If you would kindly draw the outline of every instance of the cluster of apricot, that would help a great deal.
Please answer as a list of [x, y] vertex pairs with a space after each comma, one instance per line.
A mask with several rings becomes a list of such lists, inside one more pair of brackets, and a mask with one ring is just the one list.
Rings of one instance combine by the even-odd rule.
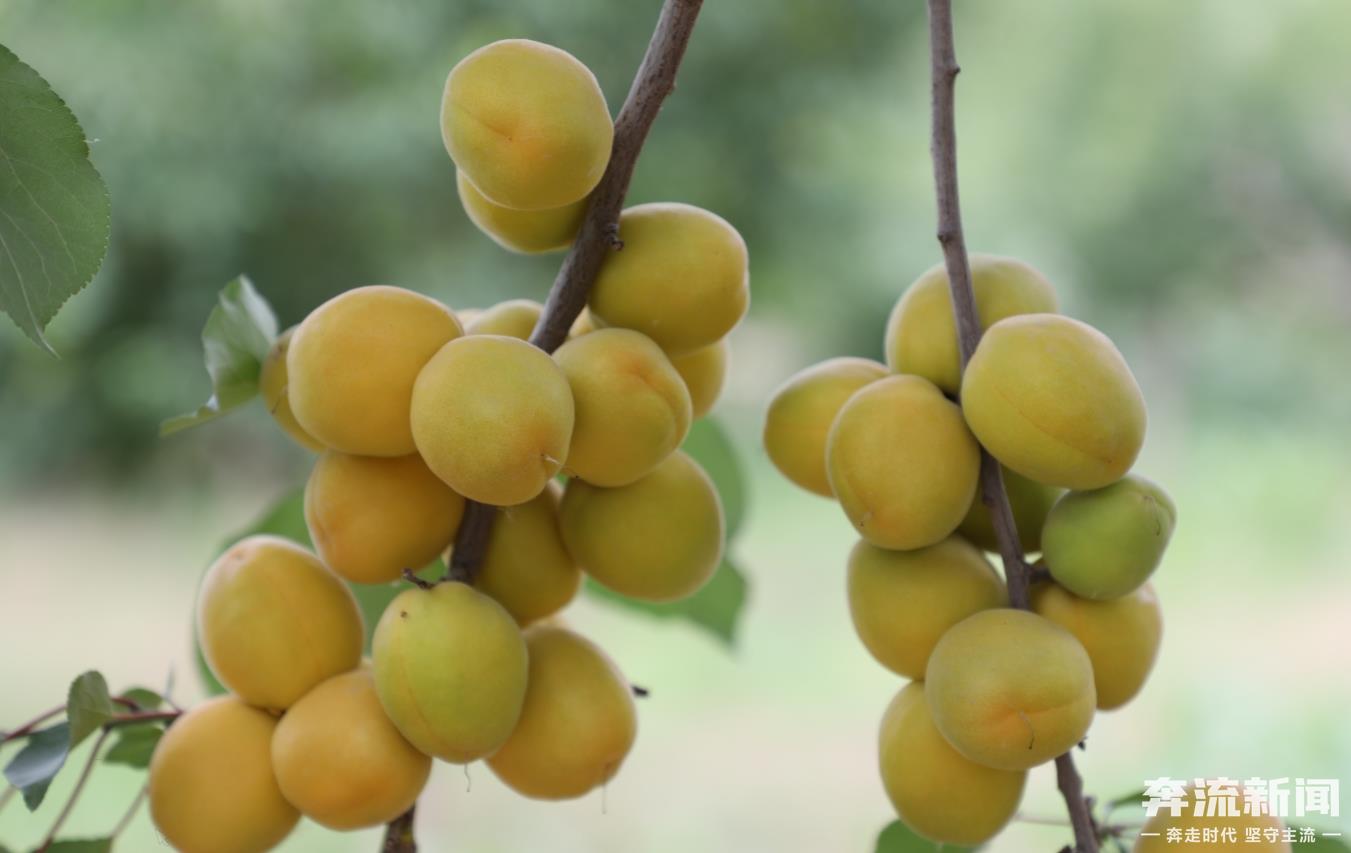
[[[768, 410], [763, 439], [770, 458], [788, 479], [822, 496], [835, 497], [861, 536], [848, 561], [848, 599], [853, 622], [863, 644], [882, 665], [912, 681], [899, 692], [883, 717], [879, 746], [882, 781], [901, 819], [919, 834], [943, 843], [978, 844], [995, 835], [1017, 811], [1028, 770], [1065, 752], [1083, 740], [1096, 710], [1121, 707], [1138, 692], [1153, 664], [1161, 637], [1160, 607], [1148, 579], [1159, 563], [1174, 526], [1175, 507], [1160, 487], [1129, 473], [1143, 442], [1147, 414], [1139, 387], [1116, 346], [1092, 327], [1059, 314], [1056, 294], [1042, 274], [1016, 259], [978, 255], [972, 258], [973, 286], [983, 337], [963, 374], [947, 275], [941, 265], [925, 273], [902, 295], [889, 320], [885, 344], [887, 365], [860, 358], [834, 358], [798, 373], [777, 391]], [[1050, 578], [1032, 589], [1032, 612], [1010, 608], [1007, 587], [982, 551], [998, 549], [990, 512], [977, 493], [982, 446], [1001, 464], [1023, 550], [1040, 556]]]
[[[395, 286], [362, 287], [339, 294], [279, 338], [263, 368], [260, 391], [276, 419], [296, 440], [320, 454], [305, 489], [305, 516], [315, 553], [281, 538], [254, 535], [232, 546], [210, 567], [200, 592], [197, 623], [203, 657], [230, 694], [195, 708], [172, 725], [151, 760], [150, 803], [155, 824], [173, 846], [186, 851], [263, 851], [280, 842], [303, 815], [340, 831], [386, 823], [409, 809], [426, 783], [433, 758], [463, 764], [482, 759], [507, 786], [530, 798], [578, 797], [611, 779], [635, 741], [636, 717], [630, 685], [603, 651], [553, 616], [575, 596], [584, 573], [618, 593], [650, 601], [671, 601], [697, 592], [720, 564], [725, 529], [721, 501], [707, 473], [679, 449], [694, 419], [709, 411], [720, 392], [726, 367], [725, 336], [747, 310], [747, 249], [729, 223], [700, 209], [671, 203], [625, 210], [618, 231], [624, 250], [609, 254], [571, 337], [551, 354], [529, 341], [542, 307], [520, 299], [460, 315], [434, 299]], [[473, 220], [507, 246], [533, 251], [561, 248], [575, 236], [579, 213], [606, 168], [614, 127], [592, 72], [568, 53], [536, 42], [504, 40], [469, 54], [450, 74], [441, 108], [445, 144], [459, 171], [460, 194]], [[386, 585], [451, 553], [469, 501], [498, 508], [480, 566], [466, 578], [410, 587], [393, 599], [375, 628], [370, 661], [362, 661], [364, 625], [348, 583]]]

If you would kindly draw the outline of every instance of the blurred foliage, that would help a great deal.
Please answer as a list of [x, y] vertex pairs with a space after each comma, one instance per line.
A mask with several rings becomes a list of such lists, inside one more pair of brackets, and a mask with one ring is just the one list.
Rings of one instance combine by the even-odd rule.
[[[0, 32], [19, 57], [38, 66], [83, 122], [113, 198], [113, 244], [102, 274], [48, 329], [61, 361], [28, 346], [6, 321], [0, 325], [0, 481], [11, 484], [73, 476], [147, 477], [147, 462], [169, 458], [181, 473], [242, 452], [248, 420], [176, 437], [155, 458], [157, 422], [206, 396], [197, 336], [222, 284], [246, 271], [287, 326], [328, 296], [355, 285], [386, 281], [422, 290], [460, 307], [545, 293], [558, 259], [510, 257], [472, 229], [460, 210], [436, 121], [442, 79], [457, 58], [493, 38], [524, 35], [564, 46], [592, 66], [616, 109], [645, 46], [659, 1], [411, 0], [395, 4], [229, 0], [171, 5], [140, 0], [11, 0], [0, 7]], [[964, 70], [958, 91], [963, 200], [972, 248], [1024, 256], [1058, 281], [1070, 310], [1111, 332], [1140, 371], [1166, 376], [1187, 414], [1275, 427], [1292, 420], [1333, 425], [1351, 417], [1351, 396], [1324, 393], [1344, 384], [1351, 281], [1351, 101], [1345, 97], [1345, 44], [1351, 6], [1306, 0], [1277, 3], [1016, 1], [959, 4], [958, 49]], [[747, 0], [706, 4], [675, 95], [660, 118], [635, 178], [632, 200], [678, 199], [715, 209], [742, 230], [752, 250], [753, 325], [791, 349], [794, 364], [842, 351], [877, 356], [886, 312], [901, 288], [936, 259], [927, 139], [927, 62], [922, 4], [869, 0], [833, 5], [809, 0]]]

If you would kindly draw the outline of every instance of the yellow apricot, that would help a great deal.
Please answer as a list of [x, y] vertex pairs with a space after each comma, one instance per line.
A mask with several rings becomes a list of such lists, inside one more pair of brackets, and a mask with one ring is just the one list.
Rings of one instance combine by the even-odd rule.
[[555, 483], [551, 483], [540, 495], [525, 503], [501, 509], [494, 520], [482, 562], [474, 577], [474, 586], [500, 603], [520, 625], [524, 626], [554, 614], [565, 606], [575, 597], [581, 582], [581, 571], [563, 543], [558, 517], [561, 488]]
[[1092, 665], [1082, 645], [1072, 634], [1044, 617], [1023, 610], [993, 609], [980, 611], [952, 627], [939, 641], [930, 656], [926, 679], [926, 693], [935, 724], [953, 747], [967, 758], [985, 766], [1008, 770], [1025, 770], [1057, 757], [1081, 741], [1092, 722], [1096, 701]]
[[1032, 589], [1031, 598], [1034, 611], [1069, 631], [1083, 646], [1093, 667], [1098, 709], [1111, 710], [1123, 706], [1138, 693], [1152, 669], [1160, 646], [1162, 631], [1162, 617], [1157, 595], [1149, 583], [1126, 595], [1109, 601], [1096, 601], [1080, 598], [1054, 583], [1042, 583]]
[[322, 443], [316, 440], [298, 424], [291, 409], [287, 390], [288, 386], [287, 354], [295, 326], [283, 332], [274, 342], [262, 365], [259, 380], [260, 395], [269, 412], [286, 433], [299, 444], [312, 451], [321, 452], [325, 449]]
[[684, 441], [691, 423], [691, 399], [684, 382], [662, 350], [649, 337], [627, 329], [603, 329], [564, 343], [553, 355], [568, 381], [575, 405], [576, 417], [566, 463], [567, 472], [594, 485], [610, 487], [627, 485], [648, 474]]
[[852, 357], [836, 357], [811, 366], [793, 375], [774, 392], [767, 411], [763, 433], [763, 443], [770, 459], [784, 476], [797, 485], [825, 497], [833, 497], [826, 466], [826, 446], [830, 429], [841, 408], [857, 390], [887, 375], [886, 367], [876, 361]]
[[513, 790], [527, 797], [555, 800], [578, 797], [613, 778], [635, 741], [637, 721], [630, 685], [607, 655], [591, 641], [565, 628], [541, 625], [526, 631], [529, 659], [529, 677], [524, 706], [518, 724], [508, 741], [486, 761], [494, 773]]
[[456, 317], [463, 329], [467, 330], [472, 323], [485, 313], [485, 310], [480, 308], [461, 308], [454, 311]]
[[959, 537], [950, 537], [934, 545], [913, 551], [884, 550], [861, 540], [855, 545], [848, 560], [848, 598], [853, 625], [864, 645], [879, 663], [896, 673], [912, 679], [923, 679], [932, 648], [949, 628], [979, 610], [1008, 606], [1004, 583], [978, 549]]
[[956, 405], [947, 400], [933, 384], [917, 376], [900, 375], [878, 380], [857, 391], [840, 410], [828, 435], [826, 461], [830, 484], [847, 516], [864, 538], [881, 548], [912, 549], [934, 544], [949, 536], [963, 519], [976, 492], [981, 454]]
[[381, 707], [369, 666], [330, 678], [313, 689], [285, 713], [272, 738], [272, 758], [278, 783], [284, 796], [306, 816], [332, 829], [347, 830], [380, 825], [391, 821], [412, 806], [423, 789], [430, 774], [431, 758], [415, 749], [399, 732]]
[[[961, 384], [961, 370], [949, 281], [944, 263], [939, 263], [922, 274], [904, 293], [893, 309], [887, 324], [885, 346], [887, 362], [894, 372], [921, 375], [947, 393], [956, 394]], [[1052, 285], [1034, 267], [1014, 258], [976, 253], [970, 256], [970, 267], [978, 317], [983, 330], [1005, 317], [1031, 313], [1057, 313], [1058, 301]]]
[[569, 332], [569, 339], [580, 337], [591, 332], [596, 330], [597, 326], [588, 307], [583, 307], [571, 325]]
[[403, 456], [415, 450], [409, 419], [409, 408], [414, 381], [424, 366], [445, 343], [463, 334], [458, 321], [449, 309], [435, 300], [408, 290], [386, 286], [369, 286], [347, 291], [319, 306], [296, 328], [287, 356], [288, 396], [295, 418], [318, 442], [343, 452], [371, 456]]
[[278, 720], [269, 714], [249, 706], [235, 697], [216, 697], [188, 711], [170, 726], [157, 744], [149, 768], [148, 795], [151, 816], [157, 830], [172, 847], [184, 853], [260, 853], [273, 848], [289, 835], [301, 815], [284, 797], [274, 776], [270, 745]]
[[330, 451], [319, 458], [306, 485], [304, 509], [307, 525], [318, 555], [328, 567], [350, 581], [361, 583], [387, 583], [398, 579], [405, 568], [416, 571], [434, 561], [456, 536], [466, 501], [433, 474], [417, 454], [401, 457], [361, 457]]
[[536, 497], [563, 466], [574, 429], [574, 405], [567, 379], [556, 363], [539, 348], [518, 339], [496, 335], [471, 335], [451, 341], [433, 357], [417, 378], [412, 397], [411, 419], [417, 448], [432, 471], [458, 493], [477, 502], [500, 506], [519, 504]]
[[[1197, 809], [1206, 810], [1207, 805], [1197, 794], [1196, 789], [1189, 788], [1178, 815], [1174, 816], [1170, 807], [1166, 805], [1146, 821], [1133, 848], [1133, 853], [1202, 853], [1206, 851], [1231, 851], [1236, 849], [1256, 853], [1292, 853], [1292, 844], [1284, 839], [1285, 824], [1272, 814], [1252, 814], [1243, 806], [1248, 793], [1240, 786], [1232, 803], [1235, 814], [1227, 815], [1197, 816]], [[1233, 829], [1234, 839], [1228, 841], [1223, 834]], [[1170, 839], [1170, 832], [1177, 832], [1177, 838]], [[1190, 833], [1195, 833], [1196, 840], [1189, 840]], [[1256, 835], [1249, 841], [1249, 831]]]
[[[1025, 553], [1040, 551], [1043, 525], [1051, 508], [1065, 490], [1033, 481], [1005, 468], [1002, 473], [1005, 489], [1012, 511], [1021, 546]], [[982, 492], [979, 487], [971, 505], [957, 532], [977, 546], [987, 551], [998, 551], [999, 547], [989, 508], [983, 503]]]
[[724, 339], [713, 344], [669, 359], [683, 380], [690, 395], [692, 406], [692, 418], [699, 419], [709, 413], [720, 396], [727, 376], [729, 359], [729, 344]]
[[926, 700], [924, 683], [916, 681], [904, 686], [890, 703], [882, 719], [879, 741], [879, 763], [884, 787], [900, 819], [917, 834], [941, 844], [978, 845], [992, 838], [1011, 820], [1022, 799], [1027, 772], [995, 769], [972, 762], [953, 749], [934, 725]]
[[563, 250], [569, 247], [576, 237], [586, 213], [589, 195], [562, 207], [533, 210], [520, 210], [497, 204], [486, 197], [472, 184], [462, 171], [457, 170], [457, 186], [459, 197], [469, 219], [476, 227], [500, 246], [510, 251], [525, 254], [539, 254]]
[[197, 618], [198, 637], [204, 658], [219, 681], [246, 702], [260, 708], [285, 709], [327, 677], [353, 669], [360, 661], [364, 632], [361, 616], [351, 590], [306, 549], [276, 536], [256, 535], [245, 538], [226, 550], [208, 570], [199, 592]]
[[511, 209], [532, 211], [567, 206], [586, 197], [601, 179], [609, 160], [614, 128], [602, 90], [589, 68], [567, 52], [556, 47], [524, 39], [508, 39], [487, 44], [462, 59], [449, 73], [442, 101], [441, 128], [446, 149], [460, 170], [488, 200]]
[[452, 763], [468, 763], [494, 753], [511, 733], [519, 717], [526, 689], [527, 649], [515, 621], [495, 600], [460, 582], [444, 582], [428, 590], [413, 588], [401, 593], [387, 606], [373, 637], [374, 682], [383, 708], [403, 736], [421, 752]]
[[680, 203], [650, 203], [629, 208], [621, 214], [618, 233], [624, 250], [608, 254], [591, 289], [589, 307], [598, 324], [635, 329], [649, 336], [670, 355], [682, 355], [717, 342], [732, 330], [746, 312], [750, 301], [746, 245], [736, 230], [722, 218], [706, 210]]
[[560, 523], [565, 545], [584, 570], [603, 585], [626, 596], [651, 601], [671, 601], [692, 595], [710, 578], [721, 560], [725, 526], [721, 502], [711, 479], [696, 462], [682, 451], [674, 452], [647, 476], [629, 485], [616, 488], [596, 487], [578, 479], [569, 480], [560, 509]]
[[544, 307], [538, 302], [527, 299], [513, 299], [496, 304], [480, 312], [465, 326], [466, 334], [474, 335], [479, 334], [500, 335], [528, 341]]
[[1055, 314], [1029, 314], [998, 321], [985, 333], [964, 374], [961, 394], [962, 410], [974, 435], [1003, 465], [1037, 482], [1075, 489], [1094, 489], [1116, 482], [1131, 468], [1144, 440], [1147, 413], [1141, 392], [1123, 357], [1107, 337], [1087, 324]]

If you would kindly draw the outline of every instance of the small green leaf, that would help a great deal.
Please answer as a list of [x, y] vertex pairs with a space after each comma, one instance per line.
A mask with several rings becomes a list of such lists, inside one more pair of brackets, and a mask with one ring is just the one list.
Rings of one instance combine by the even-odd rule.
[[24, 747], [9, 763], [4, 770], [4, 775], [12, 785], [21, 790], [26, 805], [30, 811], [35, 810], [41, 803], [52, 780], [63, 766], [70, 748], [70, 727], [68, 723], [62, 722], [45, 729], [41, 730], [28, 737]]
[[923, 838], [916, 834], [898, 819], [886, 826], [878, 836], [874, 853], [959, 853], [959, 851], [973, 851], [981, 848], [937, 843]]
[[129, 701], [135, 705], [139, 710], [148, 711], [155, 710], [162, 706], [164, 701], [161, 695], [155, 691], [142, 687], [133, 687], [122, 692], [118, 698]]
[[[1330, 837], [1320, 834], [1315, 836], [1315, 840], [1311, 842], [1302, 842], [1294, 845], [1302, 853], [1309, 850], [1315, 853], [1351, 853], [1351, 845], [1339, 837]], [[1321, 834], [1324, 830], [1318, 830]]]
[[666, 603], [647, 602], [620, 595], [587, 577], [585, 590], [596, 599], [662, 619], [676, 619], [689, 622], [703, 629], [728, 646], [734, 645], [740, 616], [746, 602], [748, 585], [743, 575], [726, 557], [709, 582], [694, 595], [687, 599]]
[[0, 45], [0, 180], [0, 308], [32, 341], [52, 352], [42, 332], [64, 303], [90, 282], [101, 266], [109, 243], [110, 205], [106, 187], [90, 159], [89, 143], [74, 114], [39, 74]]
[[45, 848], [45, 853], [111, 853], [113, 840], [109, 838], [101, 839], [59, 840]]
[[67, 714], [70, 730], [70, 748], [74, 749], [89, 735], [96, 731], [112, 718], [114, 710], [104, 675], [96, 671], [88, 671], [77, 677], [72, 683], [68, 691]]
[[144, 768], [148, 766], [155, 747], [165, 731], [160, 725], [148, 723], [121, 727], [117, 731], [117, 739], [103, 757], [104, 762], [123, 765], [135, 768]]
[[736, 535], [745, 517], [747, 494], [746, 479], [733, 444], [725, 429], [715, 420], [705, 418], [694, 423], [681, 449], [699, 462], [713, 481], [722, 501], [727, 527], [727, 537], [729, 541]]
[[1104, 806], [1106, 814], [1110, 814], [1114, 811], [1120, 808], [1130, 806], [1143, 807], [1143, 803], [1147, 800], [1148, 790], [1143, 788], [1124, 795], [1119, 796], [1107, 801]]
[[209, 400], [195, 411], [171, 418], [161, 423], [160, 434], [164, 436], [210, 421], [256, 396], [262, 364], [278, 332], [278, 322], [269, 304], [256, 290], [246, 276], [239, 276], [220, 291], [217, 304], [208, 317], [202, 335], [206, 369], [212, 380], [213, 393]]

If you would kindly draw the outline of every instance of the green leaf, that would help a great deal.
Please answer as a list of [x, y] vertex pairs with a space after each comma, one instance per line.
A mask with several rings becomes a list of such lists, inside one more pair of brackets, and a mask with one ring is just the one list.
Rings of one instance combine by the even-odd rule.
[[665, 603], [654, 603], [626, 597], [606, 588], [588, 577], [585, 586], [587, 592], [599, 600], [610, 603], [654, 617], [687, 621], [703, 629], [728, 646], [734, 645], [740, 616], [746, 602], [748, 585], [743, 575], [728, 558], [724, 560], [708, 583], [694, 595], [684, 600]]
[[1107, 801], [1104, 805], [1105, 813], [1109, 815], [1117, 809], [1129, 806], [1143, 807], [1143, 803], [1146, 801], [1148, 793], [1147, 789], [1142, 788], [1123, 795], [1119, 796]]
[[162, 697], [158, 692], [142, 687], [133, 687], [122, 692], [118, 698], [130, 701], [140, 710], [146, 711], [155, 710], [162, 706], [164, 701]]
[[745, 517], [747, 494], [746, 479], [732, 442], [725, 429], [715, 420], [707, 418], [694, 422], [682, 448], [706, 470], [719, 492], [722, 502], [727, 525], [727, 537], [729, 541], [737, 534]]
[[45, 729], [41, 730], [28, 737], [24, 747], [9, 763], [4, 770], [5, 778], [22, 792], [24, 801], [30, 811], [35, 810], [41, 803], [52, 780], [63, 766], [70, 748], [70, 727], [68, 723], [62, 722]]
[[115, 712], [104, 676], [96, 671], [88, 671], [77, 677], [69, 687], [66, 712], [70, 730], [70, 748], [74, 749], [89, 735], [96, 731], [111, 719]]
[[45, 848], [46, 853], [111, 853], [113, 841], [111, 837], [101, 839], [61, 840], [56, 842]]
[[42, 332], [67, 299], [85, 287], [99, 270], [107, 249], [110, 224], [110, 204], [106, 187], [90, 159], [89, 143], [74, 114], [40, 75], [0, 45], [0, 307], [29, 338], [53, 353]]
[[913, 832], [905, 824], [898, 820], [887, 825], [879, 834], [874, 853], [941, 853], [959, 853], [959, 851], [973, 851], [981, 848], [938, 843], [923, 838]]
[[256, 290], [247, 277], [239, 276], [220, 291], [217, 304], [208, 317], [202, 335], [206, 369], [212, 380], [213, 395], [197, 410], [168, 419], [161, 424], [160, 435], [165, 436], [210, 421], [256, 396], [263, 362], [278, 333], [278, 322], [269, 304]]
[[155, 748], [164, 732], [162, 725], [148, 723], [121, 727], [117, 731], [117, 739], [103, 757], [103, 762], [123, 765], [135, 768], [147, 768]]
[[[1306, 851], [1313, 851], [1313, 853], [1351, 853], [1351, 846], [1340, 837], [1328, 837], [1318, 834], [1313, 842], [1296, 843], [1295, 847], [1302, 853]], [[1291, 826], [1296, 826], [1292, 822]]]

